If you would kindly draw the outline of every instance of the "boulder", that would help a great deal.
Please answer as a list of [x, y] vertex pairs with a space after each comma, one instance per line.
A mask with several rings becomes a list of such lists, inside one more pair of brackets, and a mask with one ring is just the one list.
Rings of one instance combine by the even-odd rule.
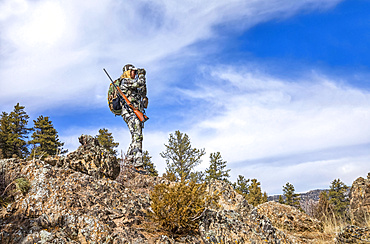
[[366, 227], [362, 228], [357, 226], [351, 225], [346, 227], [339, 233], [335, 239], [335, 243], [341, 244], [342, 243], [370, 243], [370, 229]]
[[282, 204], [275, 202], [269, 202], [261, 204], [257, 208], [258, 212], [263, 215], [270, 219], [274, 226], [280, 229], [295, 233], [310, 232], [323, 232], [323, 224], [316, 219], [312, 218], [306, 214], [294, 207], [287, 205]]
[[86, 135], [82, 135], [78, 138], [81, 145], [77, 150], [67, 155], [65, 159], [63, 160], [62, 165], [69, 168], [74, 170], [80, 172], [99, 178], [106, 177], [112, 179], [116, 179], [120, 171], [120, 167], [118, 159], [110, 152], [100, 145], [97, 139], [91, 136]]
[[367, 224], [370, 220], [370, 173], [368, 173], [367, 179], [360, 177], [353, 182], [350, 192], [350, 214], [354, 225], [363, 226]]
[[300, 210], [294, 207], [287, 205], [282, 204], [275, 202], [267, 202], [257, 206], [257, 210], [260, 215], [264, 216], [270, 220], [271, 224], [279, 230], [285, 233], [286, 236], [295, 243], [333, 243], [333, 236], [324, 233], [323, 223], [316, 219], [309, 216]]
[[205, 211], [200, 221], [199, 229], [202, 240], [206, 243], [286, 243], [290, 243], [290, 240], [281, 231], [277, 230], [265, 216], [259, 214], [255, 208], [247, 202], [243, 196], [235, 192], [231, 185], [223, 181], [212, 180], [208, 186], [208, 192], [215, 194], [219, 193], [220, 197], [218, 203], [219, 208], [213, 208], [211, 207]]

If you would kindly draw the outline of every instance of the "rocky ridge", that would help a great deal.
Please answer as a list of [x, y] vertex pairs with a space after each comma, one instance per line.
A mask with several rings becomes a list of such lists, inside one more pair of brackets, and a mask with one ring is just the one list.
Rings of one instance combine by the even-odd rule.
[[[154, 177], [137, 173], [131, 167], [123, 166], [92, 138], [86, 135], [79, 138], [82, 145], [64, 158], [49, 158], [44, 161], [36, 160], [29, 161], [16, 159], [0, 160], [0, 165], [9, 179], [24, 177], [30, 182], [30, 190], [25, 194], [15, 191], [12, 194], [14, 201], [1, 209], [0, 228], [0, 243], [110, 243], [114, 244], [123, 243], [315, 243], [319, 240], [329, 240], [321, 243], [333, 243], [334, 239], [325, 236], [320, 222], [291, 207], [275, 203], [266, 203], [254, 208], [226, 182], [212, 181], [208, 186], [209, 192], [221, 192], [218, 209], [208, 208], [200, 219], [199, 232], [182, 236], [174, 236], [157, 228], [147, 217], [147, 212], [150, 208], [150, 192], [157, 183], [170, 183], [160, 177]], [[337, 241], [349, 240], [361, 234], [361, 240], [369, 240], [366, 228], [358, 229], [352, 226], [337, 236]]]

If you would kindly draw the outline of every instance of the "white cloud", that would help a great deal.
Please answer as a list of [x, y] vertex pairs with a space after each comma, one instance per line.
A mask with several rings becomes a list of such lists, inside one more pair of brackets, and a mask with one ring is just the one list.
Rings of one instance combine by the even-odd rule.
[[241, 67], [227, 70], [223, 67], [219, 69], [213, 67], [213, 76], [210, 82], [203, 82], [198, 89], [183, 92], [193, 99], [204, 100], [198, 104], [203, 104], [202, 110], [206, 111], [212, 109], [209, 116], [201, 120], [192, 130], [192, 134], [199, 135], [196, 139], [212, 150], [224, 151], [223, 155], [232, 161], [252, 160], [281, 155], [319, 150], [318, 149], [369, 143], [370, 131], [368, 125], [370, 121], [370, 93], [348, 86], [340, 85], [329, 78], [316, 74], [301, 78], [295, 82], [282, 80], [249, 70], [242, 71]]
[[261, 183], [262, 189], [270, 195], [278, 194], [282, 194], [282, 187], [288, 182], [293, 184], [297, 193], [317, 189], [328, 189], [332, 181], [339, 178], [344, 183], [349, 186], [359, 177], [366, 177], [370, 169], [368, 167], [370, 159], [370, 155], [359, 155], [361, 156], [356, 156], [333, 159], [312, 161], [298, 162], [294, 164], [285, 165], [282, 163], [272, 164], [246, 164], [245, 166], [233, 167], [231, 173], [233, 178], [236, 179], [238, 174], [243, 175], [247, 178], [257, 178]]
[[14, 15], [24, 14], [26, 12], [27, 8], [27, 1], [23, 0], [5, 0], [0, 3], [0, 10], [1, 8], [0, 15], [0, 21], [7, 19], [13, 16]]
[[[163, 71], [171, 68], [170, 75], [177, 75], [176, 64], [194, 61], [182, 57], [187, 56], [204, 58], [203, 50], [192, 49], [191, 53], [182, 54], [191, 45], [200, 41], [218, 37], [217, 27], [221, 26], [231, 32], [243, 31], [255, 25], [274, 19], [282, 19], [301, 12], [326, 10], [338, 4], [340, 0], [315, 0], [293, 1], [288, 0], [230, 1], [138, 1], [128, 4], [116, 1], [57, 1], [45, 0], [37, 1], [5, 0], [0, 3], [0, 87], [0, 100], [1, 108], [21, 102], [34, 114], [48, 109], [61, 110], [82, 109], [106, 106], [105, 95], [109, 83], [101, 68], [106, 67], [113, 78], [119, 75], [120, 69], [125, 63], [130, 62], [146, 68], [150, 82], [150, 101], [163, 98], [169, 86], [178, 88], [176, 81], [183, 81], [185, 77], [169, 77]], [[184, 127], [184, 121], [170, 121], [179, 124], [179, 130], [189, 135], [195, 147], [206, 148], [207, 153], [220, 151], [230, 167], [239, 167], [238, 162], [262, 161], [270, 158], [313, 153], [328, 148], [345, 147], [369, 143], [370, 104], [369, 93], [353, 88], [334, 78], [313, 72], [295, 80], [284, 80], [247, 67], [225, 67], [205, 67], [198, 89], [190, 91], [171, 90], [175, 93], [180, 91], [183, 99], [190, 98], [198, 104], [186, 120], [197, 124]], [[299, 165], [289, 164], [266, 168], [267, 164], [255, 164], [251, 169], [247, 164], [239, 170], [252, 178], [254, 173], [263, 185], [281, 185], [277, 178], [267, 181], [274, 172], [280, 172], [280, 178], [288, 177], [288, 172], [306, 172], [302, 184], [308, 183], [310, 176], [307, 169], [325, 165], [331, 169], [340, 164], [344, 170], [337, 173], [344, 176], [349, 172], [357, 172], [364, 167], [367, 155], [352, 162], [361, 162], [353, 169], [350, 163], [352, 156], [309, 160], [301, 159]], [[165, 162], [159, 155], [172, 131], [158, 131], [145, 129], [144, 149], [148, 149], [160, 171], [164, 172]], [[84, 128], [75, 128], [64, 132], [61, 138], [70, 150], [77, 148], [80, 134], [97, 134], [98, 129]], [[126, 151], [131, 138], [124, 124], [122, 128], [109, 128], [120, 145], [120, 150]], [[203, 169], [208, 166], [208, 158], [204, 157]], [[184, 111], [190, 109], [183, 104], [179, 104]], [[270, 175], [263, 179], [258, 178], [262, 174]]]
[[[194, 109], [184, 107], [183, 109], [192, 111], [186, 120], [192, 123], [186, 126], [180, 125], [177, 129], [188, 134], [192, 142], [193, 147], [206, 149], [207, 155], [202, 158], [203, 162], [198, 169], [203, 170], [209, 166], [209, 153], [219, 151], [231, 170], [232, 181], [240, 174], [248, 178], [257, 178], [262, 184], [263, 189], [269, 193], [281, 193], [281, 188], [287, 182], [291, 183], [301, 192], [311, 189], [328, 187], [332, 179], [339, 178], [348, 185], [359, 176], [369, 171], [368, 162], [370, 158], [366, 148], [370, 143], [370, 130], [367, 126], [370, 122], [370, 93], [347, 85], [345, 81], [338, 82], [329, 76], [314, 72], [287, 80], [269, 75], [246, 66], [230, 67], [205, 67], [209, 76], [198, 77], [203, 82], [189, 90], [180, 90], [182, 98], [188, 101], [193, 100], [198, 106]], [[149, 151], [158, 170], [163, 173], [166, 165], [165, 160], [158, 155], [165, 149], [164, 144], [168, 142], [168, 135], [174, 131], [145, 128], [144, 133], [144, 149]], [[130, 142], [130, 135], [123, 121], [121, 127], [108, 128], [120, 144], [119, 149], [125, 152]], [[79, 135], [72, 135], [76, 139], [82, 132], [78, 129]]]
[[[85, 104], [89, 106], [101, 106], [104, 97], [107, 84], [101, 81], [106, 78], [101, 70], [103, 65], [114, 73], [113, 77], [118, 76], [117, 68], [128, 62], [132, 62], [152, 70], [163, 69], [163, 58], [173, 55], [189, 45], [216, 35], [213, 28], [220, 24], [234, 26], [233, 21], [237, 21], [240, 30], [270, 19], [289, 16], [301, 10], [324, 9], [334, 6], [339, 0], [324, 1], [310, 0], [293, 2], [284, 0], [266, 1], [210, 1], [206, 2], [188, 1], [175, 2], [171, 1], [138, 1], [129, 4], [113, 1], [67, 1], [57, 2], [48, 0], [38, 1], [6, 0], [1, 3], [0, 23], [1, 31], [1, 63], [0, 74], [1, 96], [0, 100], [2, 104], [9, 103], [15, 104], [22, 96], [22, 102], [35, 110], [41, 110], [58, 106], [74, 106], [79, 103], [79, 95], [83, 89], [94, 96], [89, 96]], [[168, 83], [167, 79], [160, 79], [160, 74], [153, 79]], [[53, 95], [49, 95], [52, 89]]]
[[[196, 123], [188, 126], [188, 132], [193, 142], [206, 148], [207, 153], [219, 151], [230, 167], [233, 180], [240, 174], [260, 180], [264, 189], [270, 193], [280, 193], [282, 185], [289, 181], [295, 185], [297, 191], [306, 191], [310, 189], [328, 187], [333, 178], [340, 178], [350, 185], [357, 177], [369, 171], [368, 163], [370, 156], [362, 145], [370, 145], [370, 93], [347, 85], [345, 81], [339, 82], [333, 78], [316, 72], [286, 80], [265, 74], [248, 66], [228, 67], [206, 67], [211, 76], [201, 76], [202, 81], [196, 89], [182, 91], [183, 95], [198, 104], [197, 111], [207, 111], [206, 115], [190, 112], [196, 119], [188, 118]], [[208, 167], [208, 161], [205, 157], [202, 169]]]

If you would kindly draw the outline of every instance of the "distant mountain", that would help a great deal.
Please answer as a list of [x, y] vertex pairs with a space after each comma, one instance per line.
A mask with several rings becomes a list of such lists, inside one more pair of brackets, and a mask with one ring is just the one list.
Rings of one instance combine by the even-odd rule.
[[[310, 200], [317, 201], [319, 200], [319, 196], [322, 191], [330, 191], [327, 189], [315, 189], [317, 190], [312, 190], [305, 193], [303, 193], [299, 194], [300, 200], [301, 201], [306, 201]], [[268, 201], [273, 201], [278, 202], [279, 198], [280, 195], [273, 195], [268, 197]], [[282, 194], [283, 199], [285, 199], [285, 198]]]

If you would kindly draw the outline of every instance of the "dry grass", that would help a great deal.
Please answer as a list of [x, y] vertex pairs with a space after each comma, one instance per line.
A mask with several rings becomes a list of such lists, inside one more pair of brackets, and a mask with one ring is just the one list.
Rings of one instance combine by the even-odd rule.
[[370, 213], [364, 215], [366, 216], [364, 217], [365, 221], [365, 226], [364, 227], [370, 228]]
[[337, 234], [341, 232], [349, 223], [340, 218], [336, 217], [333, 217], [329, 218], [325, 218], [322, 221], [324, 229], [323, 234], [318, 237], [316, 243], [320, 244], [324, 244], [333, 243], [333, 241]]
[[349, 224], [344, 221], [340, 219], [331, 218], [323, 221], [322, 220], [323, 226], [323, 232], [321, 233], [317, 232], [309, 233], [305, 233], [303, 237], [307, 239], [307, 243], [328, 244], [332, 244], [334, 240], [338, 233], [339, 233]]
[[332, 218], [325, 221], [323, 221], [324, 227], [324, 233], [331, 234], [336, 234], [342, 231], [349, 223], [339, 218]]

